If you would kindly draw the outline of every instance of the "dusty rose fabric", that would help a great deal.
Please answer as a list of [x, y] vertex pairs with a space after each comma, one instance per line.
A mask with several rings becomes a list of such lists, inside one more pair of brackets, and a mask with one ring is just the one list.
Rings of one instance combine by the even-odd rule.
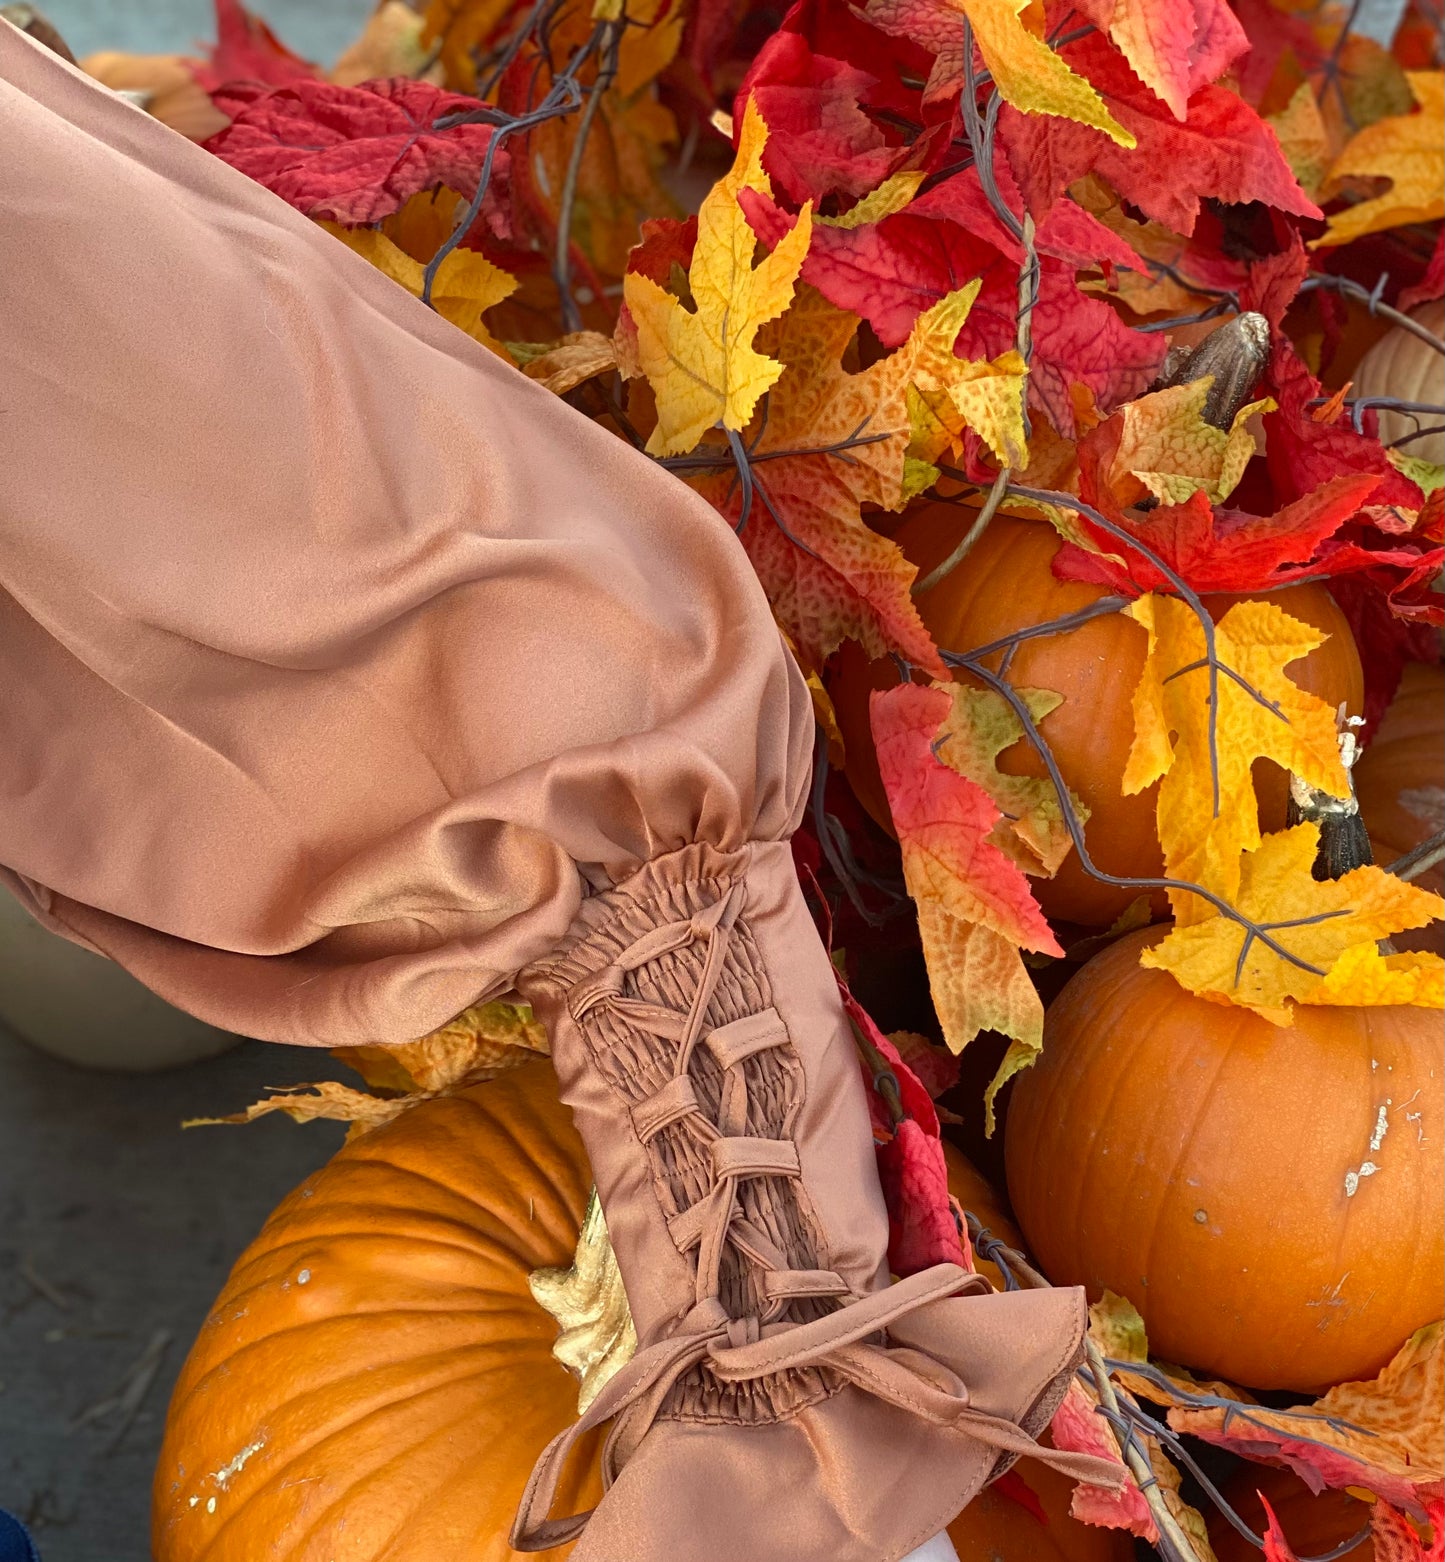
[[[803, 809], [812, 727], [808, 698], [742, 550], [722, 519], [671, 477], [487, 353], [280, 201], [0, 23], [0, 700], [0, 857], [9, 885], [48, 925], [115, 958], [163, 996], [213, 1023], [278, 1041], [317, 1045], [404, 1040], [519, 982], [550, 1023], [560, 1079], [587, 1143], [645, 1351], [618, 1390], [613, 1484], [576, 1552], [601, 1562], [890, 1562], [932, 1534], [1048, 1413], [1079, 1350], [1081, 1295], [978, 1296], [961, 1270], [886, 1291], [886, 1227], [851, 1041], [784, 846]], [[545, 1462], [517, 1531], [527, 1545], [548, 1533]]]
[[7, 730], [0, 746], [0, 864], [48, 924], [115, 957], [168, 999], [216, 1024], [267, 1039], [316, 1045], [409, 1038], [433, 1028], [558, 943], [590, 882], [606, 882], [697, 838], [725, 848], [788, 836], [800, 812], [811, 740], [808, 701], [742, 551], [717, 513], [672, 478], [430, 312], [280, 200], [71, 69], [6, 24], [0, 30], [0, 671]]

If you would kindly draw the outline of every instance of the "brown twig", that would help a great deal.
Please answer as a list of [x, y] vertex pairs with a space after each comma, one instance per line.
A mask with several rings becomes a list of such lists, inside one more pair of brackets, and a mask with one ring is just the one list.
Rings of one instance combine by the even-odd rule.
[[1167, 1543], [1167, 1550], [1161, 1548], [1167, 1557], [1171, 1552], [1176, 1562], [1202, 1562], [1197, 1551], [1168, 1509], [1152, 1467], [1129, 1430], [1120, 1431], [1121, 1422], [1127, 1428], [1109, 1372], [1096, 1343], [1086, 1335], [1084, 1345], [1090, 1373], [1101, 1405], [1108, 1413], [1104, 1418], [1124, 1460], [1143, 1495], [1158, 1532], [1159, 1541]]
[[911, 589], [914, 596], [930, 590], [946, 578], [969, 554], [981, 538], [997, 512], [1007, 492], [1012, 473], [1009, 467], [1000, 470], [978, 515], [950, 554], [926, 576], [915, 581]]
[[1413, 880], [1445, 860], [1445, 829], [1437, 832], [1389, 864], [1385, 871], [1403, 880]]

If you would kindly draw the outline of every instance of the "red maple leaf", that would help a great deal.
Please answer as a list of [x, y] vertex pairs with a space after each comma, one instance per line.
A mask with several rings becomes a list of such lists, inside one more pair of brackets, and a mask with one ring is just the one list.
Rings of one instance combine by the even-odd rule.
[[1261, 1491], [1258, 1495], [1268, 1521], [1263, 1537], [1263, 1554], [1266, 1562], [1299, 1562], [1297, 1555], [1284, 1534], [1274, 1510], [1266, 1497]]
[[1137, 147], [1126, 151], [1095, 129], [1053, 116], [1022, 114], [1006, 105], [999, 116], [998, 138], [1033, 214], [1040, 220], [1067, 186], [1091, 171], [1098, 174], [1139, 211], [1186, 235], [1193, 231], [1204, 197], [1235, 204], [1259, 201], [1296, 216], [1318, 218], [1322, 214], [1295, 181], [1272, 129], [1237, 94], [1216, 86], [1203, 86], [1189, 99], [1183, 123], [1131, 73], [1121, 54], [1096, 33], [1059, 50], [1074, 71], [1087, 78], [1103, 97], [1111, 113], [1137, 138]]
[[[911, 41], [884, 32], [866, 20], [848, 0], [796, 0], [743, 79], [735, 98], [734, 123], [740, 125], [747, 96], [778, 76], [779, 58], [768, 53], [777, 38], [794, 35], [804, 40], [812, 55], [852, 66], [867, 76], [869, 84], [859, 92], [858, 106], [868, 112], [884, 111], [915, 125], [930, 125], [941, 119], [950, 123], [953, 116], [949, 110], [923, 110], [920, 85], [928, 73], [932, 56]], [[765, 112], [764, 117], [772, 130], [775, 121]]]
[[1401, 309], [1410, 310], [1420, 304], [1438, 299], [1445, 295], [1445, 228], [1438, 234], [1431, 257], [1419, 282], [1413, 286], [1402, 290], [1397, 303]]
[[889, 1268], [901, 1278], [940, 1263], [965, 1264], [964, 1253], [948, 1192], [946, 1167], [940, 1139], [927, 1134], [917, 1120], [905, 1117], [889, 1140], [876, 1148], [880, 1179], [889, 1217]]
[[889, 1260], [891, 1272], [901, 1277], [946, 1261], [972, 1268], [949, 1193], [938, 1117], [929, 1092], [838, 975], [838, 989], [847, 1014], [896, 1078], [904, 1116], [896, 1125], [861, 1052], [859, 1060], [869, 1101], [880, 1179], [889, 1216]]
[[1073, 0], [1076, 10], [1118, 43], [1127, 38], [1131, 41], [1131, 64], [1181, 120], [1184, 116], [1184, 104], [1193, 93], [1218, 79], [1250, 46], [1245, 31], [1223, 0], [1178, 0], [1163, 4], [1150, 0]]
[[815, 54], [796, 31], [779, 31], [767, 42], [750, 71], [738, 100], [750, 93], [770, 130], [762, 161], [769, 176], [794, 205], [834, 194], [858, 198], [882, 183], [909, 154], [909, 148], [890, 141], [878, 124], [860, 107], [877, 78], [851, 63]]
[[[217, 43], [210, 49], [207, 63], [192, 68], [197, 83], [214, 96], [225, 85], [243, 82], [278, 86], [300, 79], [316, 79], [320, 73], [315, 65], [294, 53], [281, 42], [263, 19], [247, 11], [235, 0], [215, 0]], [[232, 111], [223, 104], [223, 111]]]
[[[1356, 514], [1378, 483], [1369, 475], [1347, 475], [1329, 481], [1313, 493], [1265, 518], [1213, 506], [1201, 491], [1181, 505], [1159, 507], [1148, 514], [1111, 516], [1198, 592], [1250, 593], [1270, 590], [1302, 579], [1407, 563], [1402, 549], [1383, 555], [1348, 544], [1322, 554], [1320, 546]], [[1095, 582], [1126, 594], [1172, 589], [1163, 573], [1148, 558], [1091, 526], [1100, 546], [1123, 558], [1123, 563], [1066, 542], [1053, 562], [1054, 573], [1061, 579]]]
[[1288, 503], [1305, 496], [1341, 473], [1372, 474], [1379, 480], [1373, 499], [1376, 504], [1400, 506], [1415, 513], [1425, 500], [1419, 488], [1395, 468], [1377, 438], [1371, 432], [1357, 433], [1343, 409], [1334, 420], [1318, 421], [1311, 413], [1326, 397], [1319, 381], [1311, 374], [1288, 339], [1276, 329], [1270, 357], [1258, 395], [1273, 395], [1278, 409], [1264, 417], [1267, 463], [1277, 502]]
[[[446, 117], [477, 110], [477, 100], [402, 77], [352, 86], [301, 80], [275, 89], [241, 107], [232, 124], [206, 143], [207, 148], [308, 215], [354, 225], [376, 222], [394, 212], [417, 192], [443, 184], [467, 197], [474, 195], [493, 129], [479, 122], [445, 126]], [[499, 150], [494, 161], [488, 205], [498, 198], [506, 172], [506, 151]]]

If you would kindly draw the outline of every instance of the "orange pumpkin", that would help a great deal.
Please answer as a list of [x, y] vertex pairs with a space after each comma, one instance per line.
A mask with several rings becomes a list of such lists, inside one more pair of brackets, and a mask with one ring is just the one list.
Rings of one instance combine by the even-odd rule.
[[[1118, 614], [1094, 620], [1067, 634], [1021, 643], [1008, 667], [1009, 682], [1063, 693], [1064, 702], [1041, 727], [1071, 788], [1092, 811], [1085, 837], [1097, 865], [1120, 876], [1153, 877], [1163, 872], [1154, 819], [1155, 789], [1127, 798], [1119, 791], [1132, 735], [1132, 696], [1143, 666], [1147, 636], [1136, 622]], [[999, 515], [967, 558], [938, 585], [916, 599], [920, 613], [939, 646], [959, 652], [990, 643], [1018, 629], [1078, 611], [1107, 594], [1098, 586], [1055, 579], [1050, 564], [1062, 541], [1047, 523]], [[885, 828], [891, 827], [888, 807], [876, 765], [868, 714], [869, 693], [898, 682], [895, 666], [888, 658], [870, 663], [851, 641], [840, 650], [829, 686], [845, 742], [848, 778], [864, 807]], [[1352, 712], [1363, 708], [1363, 680], [1358, 655], [1345, 618], [1322, 585], [1310, 584], [1271, 594], [1270, 601], [1329, 635], [1325, 645], [1290, 668], [1293, 680], [1334, 707], [1343, 701]], [[1051, 920], [1107, 927], [1138, 895], [1090, 879], [1071, 852], [1054, 880], [1033, 880], [1039, 902]], [[894, 538], [924, 575], [946, 557], [974, 512], [944, 503], [927, 503], [909, 513]], [[1262, 826], [1276, 829], [1284, 824], [1288, 781], [1283, 772], [1266, 760], [1259, 762]], [[1000, 757], [1004, 773], [1044, 776], [1045, 770], [1034, 750], [1022, 742]], [[1216, 618], [1242, 598], [1216, 595], [1205, 600]]]
[[[1267, 1522], [1259, 1494], [1267, 1498], [1292, 1549], [1301, 1558], [1325, 1555], [1369, 1526], [1370, 1508], [1343, 1490], [1329, 1489], [1315, 1495], [1293, 1472], [1277, 1467], [1246, 1463], [1220, 1490], [1239, 1516], [1257, 1533], [1262, 1533]], [[1218, 1562], [1259, 1562], [1260, 1552], [1211, 1506], [1208, 1511], [1208, 1533]], [[1368, 1536], [1340, 1557], [1342, 1562], [1373, 1562], [1376, 1548]]]
[[[433, 1100], [349, 1144], [282, 1203], [238, 1262], [193, 1347], [173, 1394], [153, 1491], [153, 1552], [158, 1562], [340, 1562], [498, 1562], [513, 1555], [506, 1538], [532, 1463], [550, 1439], [577, 1416], [577, 1381], [551, 1355], [557, 1324], [531, 1297], [527, 1278], [537, 1266], [571, 1264], [590, 1183], [588, 1163], [544, 1059], [455, 1096]], [[593, 1457], [573, 1460], [558, 1511], [590, 1508], [601, 1494]]]
[[1135, 1554], [1131, 1537], [1123, 1531], [1083, 1525], [1068, 1513], [1074, 1482], [1046, 1466], [1025, 1458], [1015, 1468], [1034, 1493], [1047, 1521], [1043, 1523], [1023, 1504], [997, 1487], [986, 1487], [947, 1529], [962, 1562], [1131, 1562]]
[[[527, 1279], [537, 1267], [571, 1264], [590, 1183], [590, 1169], [545, 1059], [458, 1094], [429, 1101], [350, 1143], [282, 1203], [238, 1262], [194, 1345], [174, 1391], [153, 1492], [153, 1554], [161, 1562], [329, 1562], [343, 1553], [352, 1562], [497, 1562], [515, 1557], [506, 1540], [526, 1478], [542, 1447], [576, 1418], [578, 1382], [551, 1354], [558, 1326], [531, 1296]], [[1047, 1529], [1024, 1507], [996, 1493], [985, 1493], [952, 1528], [965, 1556], [1031, 1562], [1129, 1562], [1129, 1545], [1067, 1518], [1068, 1482], [1030, 1461], [1022, 1470], [1051, 1517]], [[950, 1148], [950, 1182], [957, 1197], [1006, 1240], [1018, 1240], [991, 1187]], [[590, 1507], [599, 1494], [596, 1439], [573, 1464], [557, 1505], [568, 1512]]]
[[1004, 1148], [1010, 1197], [1030, 1249], [1051, 1281], [1120, 1293], [1138, 1307], [1158, 1355], [1257, 1388], [1308, 1391], [1377, 1374], [1410, 1332], [1441, 1317], [1445, 1256], [1445, 1180], [1442, 1176], [1442, 1035], [1439, 1014], [1415, 1007], [1360, 1009], [1298, 1006], [1291, 1029], [1189, 994], [1165, 972], [1140, 968], [1138, 954], [1161, 933], [1155, 928], [1119, 940], [1082, 968], [1047, 1012], [1042, 1058], [1016, 1081]]
[[[1401, 685], [1374, 738], [1355, 767], [1354, 778], [1362, 816], [1379, 864], [1387, 865], [1445, 827], [1445, 667], [1410, 663], [1405, 669]], [[1415, 881], [1435, 893], [1445, 892], [1445, 865], [1438, 865]], [[1434, 947], [1440, 948], [1441, 924], [1434, 924]]]
[[[1439, 352], [1412, 332], [1397, 325], [1372, 345], [1359, 362], [1353, 376], [1353, 395], [1360, 398], [1387, 397], [1402, 401], [1439, 406], [1445, 386], [1445, 372]], [[1389, 409], [1378, 409], [1378, 431], [1380, 440], [1387, 445], [1408, 439], [1403, 448], [1407, 455], [1438, 464], [1445, 461], [1445, 433], [1433, 431], [1420, 438], [1408, 438], [1423, 430], [1438, 430], [1439, 415], [1406, 413]], [[1445, 327], [1445, 300], [1433, 300], [1414, 311], [1415, 320], [1437, 336]]]

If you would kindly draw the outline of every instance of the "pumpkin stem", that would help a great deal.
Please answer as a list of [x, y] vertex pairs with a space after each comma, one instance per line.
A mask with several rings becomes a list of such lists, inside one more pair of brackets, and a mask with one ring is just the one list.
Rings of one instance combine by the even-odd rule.
[[1203, 422], [1228, 432], [1238, 411], [1249, 401], [1269, 355], [1270, 329], [1265, 316], [1253, 311], [1242, 313], [1213, 331], [1193, 349], [1171, 348], [1154, 389], [1169, 388], [1213, 376], [1202, 413]]
[[1321, 882], [1337, 880], [1356, 868], [1373, 864], [1373, 853], [1354, 792], [1352, 769], [1360, 751], [1355, 729], [1363, 724], [1360, 717], [1344, 717], [1342, 712], [1339, 739], [1342, 760], [1349, 783], [1346, 797], [1334, 797], [1305, 783], [1297, 775], [1291, 774], [1286, 822], [1291, 826], [1304, 822], [1315, 822], [1319, 828], [1319, 849], [1312, 871], [1314, 879]]

